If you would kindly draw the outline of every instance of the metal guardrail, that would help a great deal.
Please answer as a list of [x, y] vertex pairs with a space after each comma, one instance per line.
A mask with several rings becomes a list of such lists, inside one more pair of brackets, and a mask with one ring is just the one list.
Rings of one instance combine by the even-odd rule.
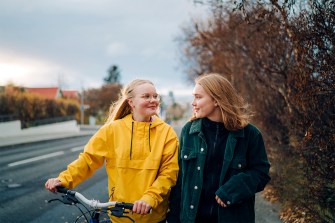
[[[21, 128], [25, 128], [43, 125], [50, 124], [67, 121], [76, 120], [75, 117], [76, 116], [60, 116], [62, 117], [57, 117], [51, 118], [41, 119], [30, 121], [22, 121], [21, 119]], [[18, 115], [0, 115], [0, 123], [2, 122], [6, 122], [10, 121], [19, 120], [19, 119]]]
[[61, 122], [75, 120], [75, 116], [63, 116], [61, 117], [56, 117], [52, 118], [42, 119], [31, 121], [26, 121], [28, 122], [21, 121], [21, 128], [35, 127], [38, 126], [50, 124]]
[[6, 122], [11, 121], [18, 120], [18, 116], [16, 115], [0, 115], [0, 122]]

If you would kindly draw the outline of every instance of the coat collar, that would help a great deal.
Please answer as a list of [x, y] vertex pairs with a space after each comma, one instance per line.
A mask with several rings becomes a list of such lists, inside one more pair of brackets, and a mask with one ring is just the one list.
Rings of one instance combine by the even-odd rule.
[[160, 125], [164, 124], [164, 121], [157, 116], [153, 116], [152, 118], [153, 118], [152, 122], [140, 122], [133, 120], [132, 116], [133, 115], [129, 114], [127, 115], [121, 119], [119, 120], [122, 122], [126, 125], [128, 129], [132, 129], [133, 128], [132, 124], [133, 125], [137, 128], [138, 127], [144, 127], [149, 126], [149, 128], [152, 128], [157, 126]]
[[[202, 125], [203, 119], [196, 119], [191, 122], [191, 126], [190, 129], [189, 134], [199, 133], [202, 132]], [[244, 128], [233, 131], [229, 131], [229, 135], [236, 138], [239, 137], [244, 138]]]

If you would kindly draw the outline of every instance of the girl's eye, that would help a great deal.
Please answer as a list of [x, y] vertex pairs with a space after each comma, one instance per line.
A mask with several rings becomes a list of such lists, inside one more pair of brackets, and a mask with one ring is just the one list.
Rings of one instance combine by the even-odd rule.
[[152, 95], [148, 94], [145, 94], [140, 97], [146, 101], [150, 101], [152, 100], [159, 101], [160, 100], [160, 96], [157, 94]]

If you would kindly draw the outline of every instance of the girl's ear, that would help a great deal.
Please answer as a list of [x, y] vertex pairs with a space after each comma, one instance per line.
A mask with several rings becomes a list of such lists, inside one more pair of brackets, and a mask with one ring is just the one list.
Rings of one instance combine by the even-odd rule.
[[127, 101], [130, 107], [133, 108], [133, 104], [132, 99], [127, 99]]

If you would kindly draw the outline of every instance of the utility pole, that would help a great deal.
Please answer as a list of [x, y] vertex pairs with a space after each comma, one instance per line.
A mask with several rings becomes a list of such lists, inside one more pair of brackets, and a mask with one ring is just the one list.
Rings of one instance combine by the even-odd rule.
[[84, 103], [84, 90], [82, 87], [82, 91], [80, 96], [81, 96], [80, 112], [80, 120], [81, 120], [80, 122], [82, 126], [84, 123], [84, 112], [85, 108]]

